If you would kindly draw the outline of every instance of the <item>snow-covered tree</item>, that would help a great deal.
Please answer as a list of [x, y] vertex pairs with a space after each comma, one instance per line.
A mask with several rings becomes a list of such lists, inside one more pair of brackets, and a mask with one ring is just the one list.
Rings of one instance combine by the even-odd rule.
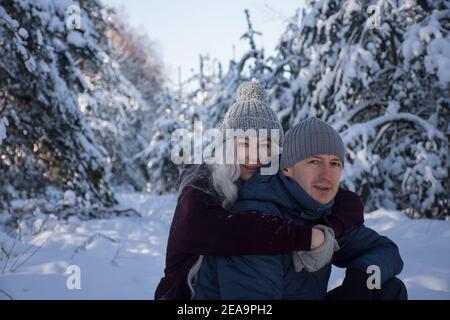
[[[290, 23], [279, 45], [274, 70], [281, 69], [280, 76], [286, 79], [271, 78], [269, 84], [276, 95], [279, 114], [288, 127], [309, 116], [316, 116], [332, 124], [342, 135], [349, 151], [348, 163], [344, 173], [344, 185], [362, 194], [369, 210], [381, 206], [406, 210], [410, 212], [428, 216], [442, 216], [448, 213], [448, 162], [449, 84], [448, 68], [450, 61], [450, 47], [448, 21], [449, 11], [448, 1], [430, 3], [427, 12], [417, 1], [381, 1], [332, 0], [326, 1], [306, 1], [300, 23]], [[369, 5], [375, 5], [380, 21], [371, 21], [376, 17], [367, 15]]]
[[161, 91], [166, 79], [165, 71], [163, 68], [162, 60], [157, 50], [157, 44], [149, 38], [148, 34], [137, 28], [131, 28], [126, 19], [116, 13], [115, 9], [107, 8], [108, 14], [113, 22], [106, 34], [113, 47], [113, 57], [119, 65], [122, 74], [134, 85], [141, 95], [145, 102], [151, 110], [150, 115], [154, 117], [155, 112], [157, 108], [156, 97]]
[[81, 68], [87, 85], [79, 96], [80, 107], [85, 114], [94, 133], [97, 142], [105, 151], [107, 155], [107, 160], [111, 165], [111, 182], [116, 185], [127, 185], [139, 190], [145, 189], [148, 178], [146, 167], [147, 160], [136, 156], [149, 144], [153, 131], [153, 122], [157, 104], [153, 98], [159, 94], [162, 79], [160, 73], [162, 69], [156, 66], [157, 60], [150, 61], [152, 53], [149, 40], [142, 35], [134, 35], [132, 29], [110, 8], [97, 8], [99, 13], [97, 19], [93, 19], [94, 27], [99, 34], [96, 50], [100, 59], [93, 63], [87, 63], [90, 57], [82, 56], [78, 57], [83, 61]]
[[79, 51], [96, 58], [89, 47], [80, 47], [80, 43], [91, 43], [95, 41], [95, 34], [92, 29], [85, 29], [84, 33], [67, 29], [64, 20], [66, 16], [66, 7], [53, 2], [11, 1], [0, 1], [0, 98], [2, 102], [1, 113], [3, 128], [7, 122], [6, 135], [1, 147], [0, 167], [0, 178], [2, 182], [0, 206], [8, 206], [8, 200], [18, 196], [27, 196], [44, 193], [47, 186], [56, 185], [64, 189], [74, 190], [84, 199], [98, 201], [108, 205], [116, 203], [107, 184], [108, 166], [105, 159], [106, 154], [96, 146], [92, 132], [78, 106], [78, 91], [85, 83], [80, 69], [74, 57]]
[[156, 129], [148, 147], [136, 156], [147, 158], [148, 162], [147, 166], [149, 178], [149, 182], [147, 190], [156, 193], [162, 193], [170, 191], [175, 191], [179, 174], [182, 167], [172, 161], [172, 150], [177, 141], [172, 141], [172, 133], [177, 129], [185, 129], [192, 133], [191, 118], [191, 113], [188, 106], [182, 101], [180, 96], [176, 97], [172, 92], [167, 89], [158, 98], [160, 106], [157, 119], [154, 124]]
[[[82, 1], [78, 3], [70, 1], [29, 1], [25, 0], [9, 1], [0, 0], [0, 166], [0, 177], [3, 183], [0, 192], [0, 198], [6, 200], [44, 195], [53, 188], [74, 191], [76, 195], [74, 205], [112, 205], [116, 203], [110, 188], [111, 183], [129, 185], [137, 189], [144, 189], [148, 179], [146, 165], [148, 160], [134, 156], [147, 146], [152, 130], [151, 114], [154, 107], [147, 104], [143, 96], [123, 73], [123, 68], [118, 61], [124, 49], [114, 42], [110, 32], [116, 28], [113, 10], [107, 9], [97, 0]], [[146, 91], [146, 97], [151, 100], [150, 91]], [[8, 207], [8, 202], [0, 201], [1, 205]], [[155, 85], [155, 96], [158, 89]], [[131, 69], [127, 75], [131, 77]]]

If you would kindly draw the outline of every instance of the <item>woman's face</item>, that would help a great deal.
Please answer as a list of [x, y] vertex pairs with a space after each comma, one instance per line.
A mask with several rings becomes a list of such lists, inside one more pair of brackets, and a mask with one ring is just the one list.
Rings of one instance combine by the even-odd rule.
[[255, 136], [245, 137], [241, 137], [237, 138], [237, 159], [240, 166], [240, 178], [245, 181], [249, 180], [258, 170], [260, 170], [261, 166], [268, 163], [268, 159], [271, 155], [271, 147], [270, 140], [264, 139], [259, 139]]

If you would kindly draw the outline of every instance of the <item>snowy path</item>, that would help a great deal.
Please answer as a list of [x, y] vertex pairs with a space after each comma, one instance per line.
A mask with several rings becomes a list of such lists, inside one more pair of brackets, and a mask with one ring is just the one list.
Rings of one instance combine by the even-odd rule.
[[[23, 261], [38, 246], [48, 239], [38, 252], [14, 272], [9, 271], [16, 258], [9, 260], [5, 273], [0, 275], [0, 289], [15, 299], [153, 299], [154, 289], [159, 281], [163, 270], [168, 231], [176, 200], [176, 196], [153, 196], [138, 194], [128, 195], [122, 194], [119, 198], [122, 204], [134, 207], [142, 214], [142, 218], [129, 217], [83, 222], [72, 219], [69, 224], [58, 223], [52, 232], [46, 231], [30, 239], [13, 250], [18, 256], [22, 256], [18, 261]], [[81, 290], [70, 290], [65, 286], [68, 275], [64, 273], [69, 265], [79, 265], [81, 272]], [[13, 240], [0, 232], [0, 241], [7, 250], [11, 248]], [[1, 272], [6, 261], [0, 261]], [[22, 254], [31, 244], [33, 248]], [[0, 290], [0, 299], [5, 297]]]
[[[39, 299], [152, 299], [155, 288], [163, 272], [165, 251], [169, 226], [176, 200], [175, 195], [157, 196], [142, 194], [120, 194], [119, 198], [123, 206], [133, 207], [142, 214], [142, 218], [130, 217], [117, 218], [109, 220], [81, 221], [72, 218], [68, 224], [58, 222], [53, 227], [34, 236], [24, 237], [24, 241], [16, 242], [9, 259], [2, 253], [0, 263], [0, 299]], [[366, 224], [379, 232], [392, 238], [399, 246], [406, 265], [400, 277], [405, 281], [411, 299], [450, 299], [450, 221], [410, 220], [400, 213], [392, 211], [379, 210], [366, 215]], [[66, 284], [68, 277], [65, 273], [69, 265], [78, 265], [81, 271], [81, 290], [68, 290]], [[0, 247], [9, 252], [15, 241], [0, 231]], [[334, 268], [330, 282], [330, 288], [342, 281], [343, 271]], [[33, 254], [37, 247], [41, 248]]]

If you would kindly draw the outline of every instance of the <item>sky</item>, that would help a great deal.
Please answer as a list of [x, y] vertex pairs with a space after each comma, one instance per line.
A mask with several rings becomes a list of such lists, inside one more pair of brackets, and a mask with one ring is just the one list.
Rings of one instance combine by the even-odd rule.
[[266, 55], [274, 51], [277, 41], [284, 29], [288, 18], [294, 15], [297, 8], [302, 6], [303, 0], [229, 0], [225, 1], [211, 0], [114, 0], [102, 0], [102, 2], [125, 10], [129, 21], [132, 26], [144, 30], [149, 35], [150, 39], [155, 41], [166, 66], [169, 77], [174, 82], [178, 82], [178, 68], [181, 67], [181, 80], [187, 79], [192, 74], [192, 70], [198, 71], [199, 59], [199, 54], [208, 55], [221, 61], [225, 71], [228, 66], [229, 60], [233, 58], [233, 46], [235, 46], [234, 54], [237, 59], [249, 49], [248, 41], [240, 40], [241, 35], [247, 31], [247, 24], [244, 9], [249, 9], [254, 30], [262, 32], [262, 36], [257, 38], [257, 45], [265, 47]]

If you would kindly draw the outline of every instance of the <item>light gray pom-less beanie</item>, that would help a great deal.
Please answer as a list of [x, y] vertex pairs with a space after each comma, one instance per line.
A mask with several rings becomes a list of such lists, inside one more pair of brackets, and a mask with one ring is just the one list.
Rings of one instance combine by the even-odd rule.
[[327, 154], [338, 156], [344, 164], [345, 158], [345, 147], [343, 141], [338, 132], [322, 120], [312, 117], [301, 121], [287, 132], [283, 145], [283, 151], [281, 157], [281, 169], [287, 168], [302, 160], [315, 155]]
[[268, 105], [267, 100], [267, 95], [265, 90], [259, 82], [255, 81], [248, 81], [242, 83], [238, 88], [236, 101], [227, 112], [224, 118], [221, 128], [223, 129], [241, 129], [245, 131], [249, 129], [267, 129], [267, 133], [270, 138], [271, 129], [279, 129], [280, 146], [284, 138], [284, 132], [282, 126], [275, 113]]

